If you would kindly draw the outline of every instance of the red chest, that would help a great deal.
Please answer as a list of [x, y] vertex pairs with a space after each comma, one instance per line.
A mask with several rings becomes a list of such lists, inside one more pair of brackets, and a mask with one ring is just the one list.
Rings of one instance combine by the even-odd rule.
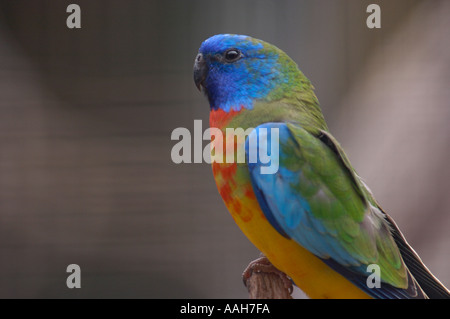
[[228, 112], [219, 109], [215, 110], [211, 110], [210, 115], [210, 127], [215, 127], [220, 129], [224, 129], [231, 120], [231, 119], [237, 115], [242, 112], [243, 109], [239, 111], [234, 111], [232, 110]]

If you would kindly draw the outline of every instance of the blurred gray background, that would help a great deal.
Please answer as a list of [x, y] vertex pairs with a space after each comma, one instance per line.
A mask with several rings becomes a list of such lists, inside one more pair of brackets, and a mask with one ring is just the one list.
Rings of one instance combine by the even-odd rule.
[[[241, 279], [241, 271], [259, 254], [233, 222], [218, 193], [208, 164], [173, 164], [170, 157], [172, 130], [178, 127], [192, 129], [194, 119], [203, 119], [206, 128], [209, 110], [207, 102], [191, 81], [193, 60], [202, 41], [217, 32], [247, 34], [275, 44], [289, 54], [313, 83], [331, 131], [346, 149], [351, 161], [387, 212], [394, 217], [407, 238], [436, 276], [450, 287], [450, 170], [447, 159], [450, 154], [450, 21], [450, 1], [347, 1], [341, 0], [297, 1], [100, 1], [0, 0], [0, 298], [41, 298], [247, 298], [247, 293]], [[381, 5], [382, 29], [366, 28], [366, 8], [371, 2]], [[73, 263], [80, 264], [82, 289], [67, 289], [66, 284], [66, 266]], [[72, 1], [80, 5], [82, 29], [66, 28], [66, 8]]]

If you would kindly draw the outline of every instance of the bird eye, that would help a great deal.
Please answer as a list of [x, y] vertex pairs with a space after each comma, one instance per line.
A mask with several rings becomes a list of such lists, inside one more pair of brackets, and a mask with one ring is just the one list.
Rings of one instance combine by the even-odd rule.
[[242, 56], [240, 51], [236, 49], [230, 49], [226, 51], [225, 50], [224, 57], [227, 62], [233, 62], [237, 60]]

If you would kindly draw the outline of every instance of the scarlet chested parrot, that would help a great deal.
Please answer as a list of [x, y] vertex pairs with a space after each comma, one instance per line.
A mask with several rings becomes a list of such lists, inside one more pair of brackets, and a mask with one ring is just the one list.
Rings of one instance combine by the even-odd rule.
[[[233, 218], [243, 232], [277, 269], [283, 272], [302, 290], [312, 298], [450, 298], [450, 293], [428, 269], [408, 243], [391, 217], [384, 212], [368, 188], [354, 170], [340, 145], [329, 132], [312, 85], [290, 57], [272, 44], [244, 35], [219, 34], [212, 37], [202, 43], [194, 63], [194, 79], [198, 88], [204, 91], [210, 103], [210, 126], [221, 130], [226, 137], [226, 128], [243, 129], [248, 133], [244, 140], [228, 139], [219, 146], [215, 137], [211, 143], [216, 153], [227, 152], [243, 146], [246, 161], [218, 161], [221, 155], [215, 154], [212, 169], [218, 189]], [[257, 153], [267, 146], [248, 142], [252, 138], [279, 142], [278, 151], [271, 159], [276, 162], [276, 171], [263, 173], [264, 162], [249, 160], [252, 151]], [[368, 265], [378, 265], [381, 284], [377, 287], [367, 285]]]

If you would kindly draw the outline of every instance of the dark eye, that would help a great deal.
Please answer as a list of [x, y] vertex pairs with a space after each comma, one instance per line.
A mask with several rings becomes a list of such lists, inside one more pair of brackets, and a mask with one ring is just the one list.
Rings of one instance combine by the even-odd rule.
[[229, 49], [224, 53], [224, 57], [227, 62], [233, 62], [237, 60], [242, 56], [240, 51], [237, 49]]

